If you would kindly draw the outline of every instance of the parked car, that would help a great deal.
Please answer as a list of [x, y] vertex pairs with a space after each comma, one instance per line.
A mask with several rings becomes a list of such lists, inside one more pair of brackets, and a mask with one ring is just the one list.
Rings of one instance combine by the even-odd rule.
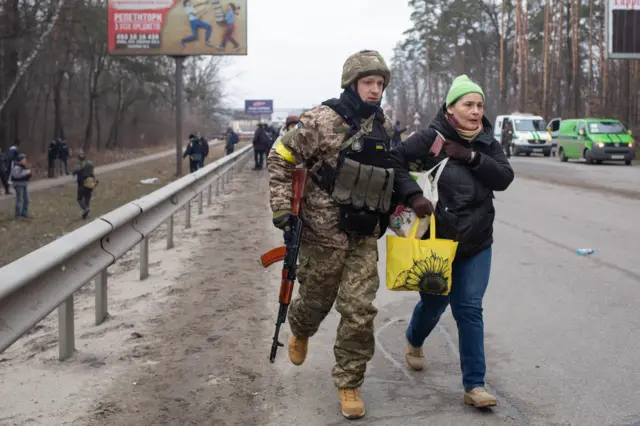
[[511, 155], [516, 156], [523, 154], [529, 156], [533, 153], [540, 153], [547, 157], [551, 155], [551, 146], [552, 140], [551, 136], [547, 130], [547, 125], [545, 121], [541, 116], [525, 113], [515, 113], [508, 115], [501, 115], [496, 118], [494, 129], [494, 136], [501, 144], [502, 134], [502, 130], [510, 120], [514, 132], [512, 142], [510, 146]]
[[571, 159], [585, 159], [588, 164], [599, 163], [606, 161], [624, 161], [626, 165], [631, 165], [636, 156], [636, 147], [631, 132], [619, 120], [598, 118], [570, 119], [564, 120], [559, 117], [550, 121], [548, 128], [556, 145], [557, 155], [561, 162], [565, 162]]

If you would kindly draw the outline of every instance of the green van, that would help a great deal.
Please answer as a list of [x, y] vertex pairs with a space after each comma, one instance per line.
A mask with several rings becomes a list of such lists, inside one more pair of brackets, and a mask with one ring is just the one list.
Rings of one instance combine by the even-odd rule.
[[552, 134], [553, 145], [561, 162], [565, 162], [569, 159], [579, 159], [584, 158], [588, 164], [599, 163], [603, 161], [624, 161], [626, 165], [630, 165], [635, 158], [636, 148], [631, 134], [620, 121], [612, 119], [602, 119], [592, 118], [563, 120], [558, 118], [549, 122], [548, 129]]

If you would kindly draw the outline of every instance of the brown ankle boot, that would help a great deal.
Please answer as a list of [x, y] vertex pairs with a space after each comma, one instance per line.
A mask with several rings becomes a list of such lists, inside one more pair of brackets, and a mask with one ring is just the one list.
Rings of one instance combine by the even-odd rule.
[[410, 368], [414, 370], [419, 371], [424, 369], [424, 355], [422, 347], [415, 347], [411, 345], [407, 340], [405, 343], [405, 359]]
[[295, 365], [301, 365], [304, 361], [306, 357], [308, 348], [308, 339], [299, 339], [292, 335], [289, 340], [288, 349], [289, 357], [291, 361]]
[[475, 406], [477, 408], [481, 408], [493, 406], [497, 406], [497, 401], [495, 397], [489, 393], [482, 387], [477, 387], [464, 392], [464, 403], [466, 404]]
[[359, 388], [339, 388], [339, 395], [342, 414], [345, 418], [352, 419], [357, 419], [362, 418], [365, 414], [365, 406], [364, 402], [360, 397], [360, 393]]

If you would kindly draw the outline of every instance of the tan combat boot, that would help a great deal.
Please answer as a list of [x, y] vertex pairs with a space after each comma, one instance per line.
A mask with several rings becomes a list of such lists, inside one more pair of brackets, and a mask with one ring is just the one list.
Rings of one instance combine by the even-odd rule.
[[289, 357], [291, 361], [295, 365], [301, 365], [304, 361], [306, 357], [308, 348], [308, 339], [299, 339], [292, 335], [289, 340], [288, 349]]
[[360, 393], [359, 388], [340, 388], [339, 393], [342, 415], [349, 419], [359, 419], [365, 415], [365, 408], [364, 401], [360, 397]]
[[407, 341], [405, 344], [405, 357], [406, 361], [410, 368], [414, 370], [419, 371], [424, 369], [424, 356], [423, 352], [422, 347], [414, 347]]
[[464, 393], [464, 403], [475, 406], [477, 408], [481, 408], [493, 406], [497, 406], [497, 401], [495, 397], [487, 392], [484, 388], [480, 387], [476, 387]]

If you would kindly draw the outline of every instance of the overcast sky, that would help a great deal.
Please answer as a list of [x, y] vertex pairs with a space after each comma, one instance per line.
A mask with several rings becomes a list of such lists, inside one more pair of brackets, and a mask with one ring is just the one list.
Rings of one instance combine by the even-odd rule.
[[244, 99], [274, 99], [274, 108], [308, 108], [340, 93], [340, 77], [344, 61], [350, 54], [363, 49], [379, 50], [389, 64], [395, 44], [402, 39], [402, 33], [410, 27], [410, 11], [406, 0], [249, 0], [247, 5], [248, 19], [248, 56], [228, 57], [223, 74], [225, 79], [234, 78], [226, 82], [226, 91], [230, 96], [226, 103], [231, 107], [244, 108]]

